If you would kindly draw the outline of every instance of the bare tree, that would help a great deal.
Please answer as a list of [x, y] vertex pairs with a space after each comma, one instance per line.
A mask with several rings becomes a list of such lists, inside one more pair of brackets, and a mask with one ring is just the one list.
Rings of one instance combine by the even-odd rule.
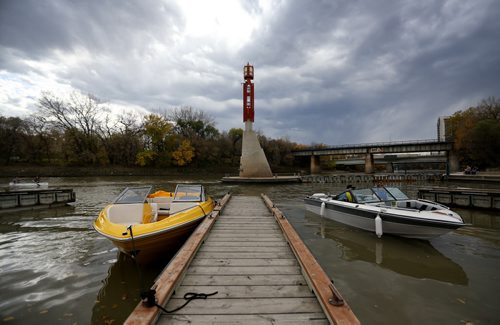
[[41, 97], [38, 104], [39, 110], [37, 114], [39, 119], [59, 130], [65, 134], [66, 156], [70, 163], [77, 164], [94, 164], [98, 162], [99, 140], [99, 133], [104, 114], [110, 111], [95, 97], [91, 94], [85, 95], [75, 92], [71, 94], [68, 101], [63, 100], [46, 91]]

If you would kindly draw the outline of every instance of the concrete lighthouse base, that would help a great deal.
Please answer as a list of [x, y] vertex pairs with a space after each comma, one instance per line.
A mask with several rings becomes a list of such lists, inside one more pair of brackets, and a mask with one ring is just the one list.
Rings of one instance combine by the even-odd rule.
[[242, 151], [242, 155], [240, 159], [240, 171], [239, 176], [227, 176], [222, 178], [222, 182], [237, 183], [279, 183], [300, 182], [301, 180], [300, 176], [281, 176], [273, 175], [268, 162], [258, 140], [257, 134], [253, 131], [251, 122], [247, 121], [245, 124], [245, 131], [243, 132]]
[[251, 122], [247, 122], [245, 126], [245, 131], [243, 132], [242, 147], [242, 155], [240, 159], [240, 171], [239, 176], [247, 178], [250, 177], [272, 177], [273, 175], [270, 167], [264, 152], [260, 145], [257, 135], [252, 129]]

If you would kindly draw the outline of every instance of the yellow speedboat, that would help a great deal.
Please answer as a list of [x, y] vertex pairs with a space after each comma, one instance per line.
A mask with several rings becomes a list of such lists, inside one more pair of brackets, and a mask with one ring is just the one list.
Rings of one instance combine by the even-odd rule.
[[182, 184], [176, 186], [175, 193], [161, 191], [151, 192], [153, 186], [139, 187], [128, 187], [115, 199], [113, 203], [105, 207], [94, 222], [94, 227], [96, 231], [113, 242], [121, 252], [134, 256], [141, 262], [152, 261], [160, 254], [168, 251], [172, 252], [178, 249], [206, 215], [210, 214], [214, 207], [214, 201], [206, 195], [202, 185]]

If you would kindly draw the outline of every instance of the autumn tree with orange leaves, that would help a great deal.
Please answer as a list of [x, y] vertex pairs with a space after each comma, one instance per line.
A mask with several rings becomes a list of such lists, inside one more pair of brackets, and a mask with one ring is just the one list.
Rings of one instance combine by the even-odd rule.
[[451, 116], [448, 123], [448, 131], [454, 141], [454, 148], [457, 152], [462, 165], [474, 165], [480, 168], [500, 167], [500, 101], [490, 97], [482, 101], [475, 107], [471, 107], [463, 111], [458, 111]]

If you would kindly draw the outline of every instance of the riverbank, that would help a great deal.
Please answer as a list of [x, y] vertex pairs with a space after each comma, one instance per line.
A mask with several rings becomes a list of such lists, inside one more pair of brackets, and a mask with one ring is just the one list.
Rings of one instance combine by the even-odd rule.
[[[176, 167], [162, 168], [140, 167], [123, 167], [119, 166], [101, 167], [96, 166], [92, 167], [71, 167], [49, 166], [11, 165], [10, 165], [8, 166], [0, 166], [0, 177], [7, 178], [32, 178], [37, 176], [42, 177], [82, 177], [105, 176], [167, 176], [190, 175], [202, 175], [204, 174], [220, 178], [229, 173], [234, 174], [238, 174], [238, 167], [219, 166], [203, 167]], [[292, 173], [296, 172], [296, 168], [282, 167], [273, 167], [273, 172], [280, 173]]]
[[227, 170], [219, 167], [211, 168], [178, 168], [174, 167], [170, 168], [152, 168], [130, 167], [69, 167], [47, 166], [0, 166], [0, 177], [12, 178], [15, 177], [24, 178], [29, 178], [37, 176], [42, 177], [78, 177], [101, 176], [162, 176], [185, 175], [209, 173], [222, 176]]

